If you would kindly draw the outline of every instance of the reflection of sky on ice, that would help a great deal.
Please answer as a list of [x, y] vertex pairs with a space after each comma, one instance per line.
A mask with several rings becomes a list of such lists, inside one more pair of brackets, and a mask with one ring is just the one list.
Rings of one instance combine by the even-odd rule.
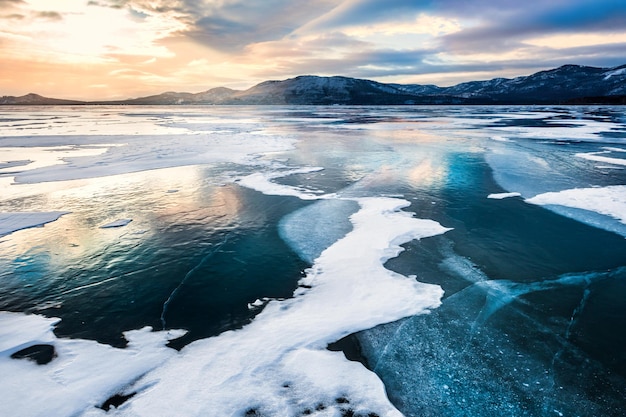
[[[11, 214], [18, 210], [52, 210], [56, 207], [64, 207], [68, 213], [64, 217], [39, 229], [24, 230], [2, 241], [2, 257], [6, 259], [25, 257], [34, 260], [45, 258], [47, 267], [60, 272], [49, 276], [45, 288], [33, 287], [28, 291], [45, 294], [46, 299], [55, 299], [76, 288], [95, 283], [104, 277], [122, 281], [135, 271], [166, 261], [161, 259], [149, 242], [159, 243], [163, 237], [191, 227], [200, 222], [207, 222], [215, 229], [236, 222], [241, 204], [237, 196], [219, 182], [223, 177], [218, 176], [207, 181], [206, 174], [200, 167], [187, 167], [105, 177], [94, 180], [76, 180], [65, 182], [65, 188], [47, 190], [49, 184], [59, 185], [63, 183], [44, 183], [45, 195], [31, 195], [33, 184], [15, 185], [16, 188], [27, 187], [30, 195], [11, 200], [2, 206], [2, 210]], [[121, 218], [133, 219], [125, 228], [103, 230], [98, 228]], [[7, 285], [19, 277], [7, 270], [3, 275]], [[198, 184], [205, 184], [206, 192], [198, 192]], [[175, 188], [177, 193], [167, 192]], [[66, 275], [75, 278], [67, 280]]]
[[[396, 415], [395, 410], [387, 403], [382, 385], [360, 366], [346, 362], [336, 353], [325, 353], [323, 349], [327, 344], [349, 333], [378, 324], [383, 317], [390, 320], [419, 313], [438, 304], [440, 289], [436, 286], [427, 286], [385, 270], [380, 262], [402, 250], [398, 245], [408, 240], [446, 232], [434, 221], [416, 219], [396, 209], [408, 204], [400, 200], [371, 198], [358, 200], [362, 208], [353, 219], [356, 230], [326, 250], [316, 262], [304, 281], [308, 290], [302, 291], [297, 298], [267, 306], [261, 315], [244, 330], [190, 345], [184, 350], [186, 359], [171, 362], [171, 371], [163, 366], [138, 383], [135, 389], [144, 391], [144, 383], [152, 387], [130, 404], [131, 414], [150, 415], [169, 409], [189, 415], [204, 415], [207, 411], [219, 415], [239, 410], [243, 414], [252, 407], [274, 415], [311, 410], [322, 405], [326, 410], [343, 409], [337, 398], [349, 397], [357, 409], [378, 411], [379, 415]], [[72, 413], [84, 406], [101, 404], [111, 392], [106, 383], [101, 383], [101, 391], [93, 392], [93, 386], [87, 387], [87, 393], [77, 398], [68, 397], [54, 387], [54, 379], [47, 373], [42, 376], [49, 399], [47, 409], [62, 413], [68, 408]], [[130, 363], [125, 372], [112, 377], [119, 388], [123, 387], [146, 371], [145, 366]], [[287, 186], [277, 186], [267, 190], [267, 182], [257, 180], [248, 184], [279, 195], [298, 193]], [[85, 375], [67, 375], [65, 364], [59, 360], [52, 371], [57, 377], [83, 380]], [[100, 366], [105, 366], [110, 357], [125, 354], [92, 344], [102, 350]], [[194, 386], [206, 385], [207, 378], [217, 383], [196, 396]], [[224, 385], [223, 362], [228, 363], [229, 383]], [[89, 356], [90, 351], [78, 345], [78, 357]], [[180, 384], [179, 375], [184, 369], [187, 385]], [[191, 372], [200, 366], [203, 371], [195, 379]], [[177, 391], [178, 401], [171, 402], [168, 396]], [[312, 321], [305, 332], [302, 328], [302, 321]], [[23, 410], [28, 415], [36, 405], [31, 404]], [[293, 363], [315, 365], [310, 370]], [[318, 314], [328, 308], [335, 310], [332, 314]], [[354, 380], [360, 381], [359, 387], [351, 387]], [[159, 400], [168, 398], [164, 404], [158, 404]], [[209, 400], [208, 410], [202, 405]], [[276, 404], [281, 397], [286, 402]], [[364, 241], [368, 242], [367, 246], [358, 245]], [[90, 366], [83, 372], [92, 372]], [[346, 299], [348, 287], [351, 295]], [[19, 349], [9, 349], [8, 354]], [[207, 397], [211, 392], [216, 398]], [[339, 294], [341, 301], [334, 300]], [[160, 394], [163, 389], [168, 395]]]
[[[506, 360], [550, 376], [549, 358], [530, 355], [528, 361], [515, 358], [515, 346], [493, 326], [513, 317], [534, 337], [546, 337], [563, 329], [528, 311], [517, 314], [541, 293], [571, 293], [571, 302], [558, 313], [572, 318], [565, 344], [548, 342], [548, 349], [572, 353], [570, 341], [594, 350], [579, 328], [585, 327], [588, 294], [599, 294], [603, 284], [622, 274], [613, 251], [587, 264], [613, 270], [605, 275], [566, 275], [569, 260], [531, 256], [541, 243], [525, 240], [503, 235], [502, 241], [480, 241], [482, 235], [497, 236], [498, 229], [480, 230], [508, 209], [523, 223], [539, 213], [532, 202], [596, 227], [626, 235], [623, 170], [605, 168], [623, 165], [624, 127], [613, 110], [476, 107], [322, 108], [314, 107], [272, 108], [83, 108], [78, 109], [4, 110], [0, 115], [0, 182], [0, 221], [31, 213], [45, 227], [17, 231], [0, 238], [4, 306], [17, 311], [60, 313], [59, 333], [79, 338], [74, 342], [48, 332], [55, 322], [37, 316], [1, 315], [9, 342], [0, 357], [3, 375], [13, 375], [1, 384], [11, 415], [37, 415], [45, 402], [47, 414], [106, 415], [99, 407], [110, 395], [139, 393], [109, 415], [156, 415], [166, 410], [185, 415], [350, 415], [399, 415], [384, 393], [408, 416], [444, 403], [462, 410], [462, 401], [475, 396], [474, 412], [498, 397], [502, 407], [486, 412], [523, 411], [525, 402], [503, 391], [520, 382], [519, 396], [529, 395], [531, 385], [550, 391], [549, 380], [521, 381], [503, 364]], [[278, 238], [311, 267], [301, 277], [293, 299], [255, 292], [241, 300], [249, 316], [227, 310], [213, 334], [243, 326], [215, 337], [192, 336], [179, 354], [164, 345], [172, 335], [144, 330], [128, 333], [129, 348], [121, 349], [84, 340], [95, 333], [77, 329], [85, 304], [99, 305], [86, 325], [109, 332], [103, 339], [115, 341], [115, 329], [138, 329], [124, 316], [149, 316], [151, 326], [184, 324], [185, 301], [194, 310], [194, 291], [201, 295], [200, 281], [219, 266], [247, 275], [288, 262], [275, 257], [283, 251]], [[325, 351], [326, 345], [350, 333], [418, 314], [440, 304], [441, 286], [446, 292], [442, 305], [431, 314], [367, 331], [359, 336], [367, 357], [386, 385], [359, 364], [346, 361], [339, 353]], [[455, 379], [484, 359], [471, 338], [502, 352], [502, 362], [494, 361], [492, 369], [509, 377], [500, 388], [494, 378], [475, 388]], [[59, 356], [43, 368], [8, 356], [33, 343], [53, 343]], [[471, 263], [471, 251], [500, 245], [511, 266]], [[481, 270], [512, 271], [514, 265], [527, 265], [527, 271], [558, 270], [557, 277], [530, 274], [525, 282], [515, 281], [522, 273], [494, 277]], [[26, 395], [39, 385], [39, 400], [17, 407], [17, 399]], [[539, 415], [562, 412], [562, 395]], [[446, 369], [445, 353], [463, 359]], [[475, 253], [477, 259], [498, 259], [498, 253]], [[99, 229], [116, 220], [126, 220], [123, 227]], [[92, 374], [108, 368], [106, 379], [94, 380]], [[463, 353], [453, 345], [469, 337]], [[441, 236], [415, 241], [445, 232], [442, 225], [456, 229]], [[568, 369], [569, 360], [559, 359], [560, 372]], [[41, 217], [67, 211], [59, 220]], [[118, 360], [128, 364], [123, 371], [111, 363]], [[109, 331], [111, 317], [123, 323]], [[578, 385], [565, 390], [581, 396]], [[590, 411], [607, 411], [583, 402]], [[598, 231], [598, 241], [613, 241]], [[395, 271], [382, 268], [387, 258]], [[440, 375], [417, 370], [417, 364]], [[455, 319], [450, 329], [441, 323]], [[257, 251], [268, 259], [255, 260]]]

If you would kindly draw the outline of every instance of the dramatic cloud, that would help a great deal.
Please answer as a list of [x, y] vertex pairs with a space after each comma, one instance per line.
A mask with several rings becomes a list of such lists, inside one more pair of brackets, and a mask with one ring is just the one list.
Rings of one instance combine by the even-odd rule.
[[[43, 94], [75, 98], [91, 98], [95, 91], [102, 98], [122, 97], [158, 93], [165, 90], [198, 91], [222, 85], [234, 88], [245, 88], [268, 78], [282, 79], [302, 74], [341, 75], [374, 79], [385, 82], [414, 82], [447, 85], [472, 79], [486, 79], [500, 76], [511, 77], [570, 63], [600, 66], [614, 66], [626, 63], [626, 2], [622, 0], [534, 0], [530, 3], [514, 0], [313, 0], [306, 2], [282, 0], [66, 0], [57, 3], [46, 0], [0, 0], [0, 52], [4, 59], [0, 72], [0, 94], [22, 94], [36, 89]], [[65, 78], [72, 74], [74, 90], [67, 92]], [[35, 71], [27, 74], [18, 70]]]
[[481, 19], [477, 25], [469, 27], [459, 32], [445, 36], [442, 40], [442, 49], [460, 53], [466, 53], [490, 50], [509, 50], [516, 47], [520, 47], [526, 39], [556, 34], [597, 33], [626, 33], [626, 2], [613, 0], [603, 1], [583, 1], [568, 1], [538, 2], [531, 7], [523, 8], [518, 7], [492, 12], [497, 13], [497, 17], [487, 14], [481, 18], [477, 13], [472, 16], [477, 19]]
[[18, 4], [23, 4], [24, 2], [24, 0], [0, 0], [0, 9], [12, 7]]

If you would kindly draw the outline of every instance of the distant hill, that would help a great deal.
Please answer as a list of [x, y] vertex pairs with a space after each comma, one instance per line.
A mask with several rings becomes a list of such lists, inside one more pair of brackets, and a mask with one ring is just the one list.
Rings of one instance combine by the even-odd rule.
[[238, 92], [238, 91], [223, 87], [219, 87], [204, 92], [198, 93], [174, 92], [166, 92], [161, 94], [116, 102], [104, 102], [109, 104], [114, 103], [136, 105], [169, 105], [192, 104], [214, 104], [222, 102]]
[[22, 96], [17, 97], [13, 96], [4, 96], [0, 97], [0, 105], [63, 105], [86, 104], [86, 102], [69, 100], [59, 99], [44, 97], [40, 95], [32, 93]]
[[435, 85], [404, 84], [386, 84], [368, 80], [337, 76], [325, 77], [306, 75], [280, 81], [265, 81], [246, 90], [234, 90], [222, 87], [212, 89], [201, 93], [169, 92], [156, 95], [119, 101], [87, 102], [53, 99], [31, 94], [20, 97], [0, 97], [0, 104], [24, 105], [95, 104], [156, 105], [192, 105], [196, 104], [213, 105], [329, 105], [333, 104], [356, 105], [456, 104], [579, 104], [592, 103], [623, 104], [626, 96], [626, 65], [612, 68], [600, 68], [576, 65], [567, 65], [557, 68], [511, 79], [500, 78], [484, 81], [472, 81], [449, 87], [439, 87]]
[[[556, 104], [566, 102], [576, 98], [626, 95], [626, 65], [610, 69], [571, 65], [566, 65], [558, 68], [512, 79], [498, 78], [487, 81], [477, 81], [464, 83], [451, 87], [443, 88], [434, 93], [458, 97], [471, 98], [498, 103], [527, 104], [538, 104], [547, 103]], [[407, 88], [415, 88], [415, 86], [407, 86]]]

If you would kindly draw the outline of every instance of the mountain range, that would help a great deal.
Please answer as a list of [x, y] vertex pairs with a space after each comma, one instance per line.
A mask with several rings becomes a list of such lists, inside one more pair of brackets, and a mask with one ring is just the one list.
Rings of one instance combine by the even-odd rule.
[[246, 90], [237, 90], [221, 87], [198, 93], [170, 92], [145, 97], [114, 101], [78, 101], [47, 98], [33, 93], [18, 97], [10, 96], [0, 97], [0, 105], [72, 105], [95, 104], [144, 105], [330, 105], [334, 104], [353, 105], [465, 104], [589, 104], [593, 103], [626, 104], [626, 65], [610, 68], [603, 68], [575, 65], [565, 65], [558, 68], [514, 78], [496, 78], [491, 80], [466, 82], [450, 87], [441, 87], [434, 85], [406, 84], [386, 84], [374, 81], [339, 76], [325, 77], [306, 75], [280, 81], [265, 81]]

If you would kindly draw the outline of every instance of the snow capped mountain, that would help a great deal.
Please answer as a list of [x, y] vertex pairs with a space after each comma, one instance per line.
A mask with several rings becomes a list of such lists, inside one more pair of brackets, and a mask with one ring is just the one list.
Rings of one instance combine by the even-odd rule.
[[405, 104], [406, 101], [414, 98], [412, 94], [401, 91], [393, 86], [372, 81], [338, 76], [332, 77], [321, 77], [307, 75], [281, 81], [267, 81], [257, 85], [245, 91], [234, 94], [226, 103], [235, 104], [241, 102], [247, 104]]
[[471, 82], [461, 84], [443, 89], [443, 94], [480, 99], [497, 103], [559, 103], [578, 98], [622, 95], [626, 94], [626, 77], [625, 66], [607, 69], [574, 65], [566, 65], [555, 69], [539, 72], [528, 76], [511, 79], [499, 78], [487, 81]]
[[280, 81], [266, 81], [244, 91], [231, 90], [217, 97], [203, 97], [203, 101], [209, 104], [300, 104], [308, 105], [339, 104], [367, 105], [436, 104], [558, 104], [585, 97], [597, 97], [626, 95], [626, 66], [607, 69], [574, 65], [566, 65], [558, 68], [512, 79], [500, 78], [484, 81], [475, 81], [463, 83], [450, 87], [440, 87], [433, 85], [415, 85], [385, 84], [373, 81], [338, 76], [326, 77], [307, 75]]
[[[192, 104], [299, 105], [327, 105], [331, 104], [364, 105], [445, 104], [529, 104], [600, 103], [623, 104], [626, 100], [626, 65], [612, 68], [600, 68], [576, 65], [565, 65], [557, 68], [511, 79], [497, 78], [491, 80], [466, 82], [453, 86], [385, 84], [373, 81], [339, 76], [325, 77], [306, 75], [279, 81], [265, 81], [246, 90], [236, 90], [220, 87], [199, 93], [169, 92], [151, 96], [114, 102], [92, 102], [88, 104], [133, 104], [156, 105]], [[0, 104], [81, 104], [81, 102], [44, 98], [33, 93], [20, 97], [0, 97]]]

